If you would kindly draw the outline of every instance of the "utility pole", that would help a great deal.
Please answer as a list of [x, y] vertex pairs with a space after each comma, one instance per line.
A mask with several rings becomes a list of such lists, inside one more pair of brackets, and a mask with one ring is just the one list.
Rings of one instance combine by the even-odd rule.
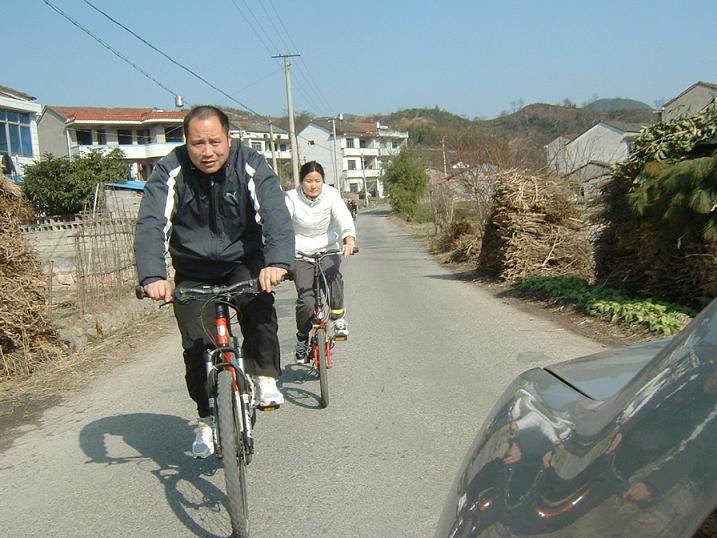
[[277, 162], [276, 157], [274, 137], [273, 128], [273, 124], [270, 120], [269, 124], [270, 130], [270, 142], [271, 146], [272, 164], [274, 170], [277, 174], [280, 178], [278, 167], [277, 169]]
[[445, 137], [442, 137], [441, 141], [442, 145], [443, 166], [444, 176], [444, 181], [447, 177], [447, 166], [446, 162], [445, 145]]
[[[332, 146], [333, 150], [333, 167], [334, 177], [336, 182], [336, 186], [340, 193], [342, 192], [341, 178], [339, 176], [337, 172], [337, 154], [336, 123], [336, 118], [332, 118], [333, 144]], [[341, 117], [339, 115], [339, 120]]]
[[298, 54], [273, 55], [272, 58], [283, 58], [284, 63], [288, 111], [291, 148], [292, 162], [292, 173], [295, 186], [299, 186], [298, 150], [294, 119], [291, 87], [290, 66], [289, 58], [301, 56]]

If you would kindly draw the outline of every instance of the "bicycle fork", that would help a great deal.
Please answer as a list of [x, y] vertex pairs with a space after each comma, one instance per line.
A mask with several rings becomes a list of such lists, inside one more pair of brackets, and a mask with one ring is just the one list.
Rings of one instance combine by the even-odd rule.
[[[245, 457], [248, 463], [254, 450], [251, 415], [252, 406], [250, 382], [245, 374], [243, 358], [239, 349], [237, 337], [233, 336], [229, 328], [229, 309], [227, 305], [217, 304], [216, 319], [217, 351], [221, 353], [221, 360], [220, 368], [230, 370], [236, 397], [234, 401], [234, 415], [241, 433], [245, 452]], [[207, 363], [208, 373], [219, 370], [212, 359]], [[210, 409], [214, 404], [210, 397]]]

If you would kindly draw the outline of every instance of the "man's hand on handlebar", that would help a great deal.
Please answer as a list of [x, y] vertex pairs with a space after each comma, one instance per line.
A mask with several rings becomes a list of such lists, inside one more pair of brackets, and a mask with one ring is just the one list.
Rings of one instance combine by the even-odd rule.
[[172, 301], [172, 288], [170, 284], [167, 280], [159, 280], [143, 286], [145, 292], [147, 296], [156, 301], [163, 301], [167, 303]]
[[281, 283], [288, 273], [287, 269], [279, 267], [270, 266], [262, 269], [259, 274], [258, 281], [261, 289], [268, 293], [272, 293], [272, 287]]

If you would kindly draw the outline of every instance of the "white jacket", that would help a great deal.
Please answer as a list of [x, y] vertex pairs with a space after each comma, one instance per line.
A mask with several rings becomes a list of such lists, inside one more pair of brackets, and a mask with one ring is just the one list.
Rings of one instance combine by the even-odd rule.
[[290, 214], [295, 233], [295, 251], [311, 254], [322, 250], [339, 249], [345, 237], [350, 236], [356, 237], [354, 222], [350, 213], [338, 190], [331, 186], [324, 184], [320, 195], [314, 200], [309, 199], [304, 193], [300, 185], [286, 193], [286, 201]]

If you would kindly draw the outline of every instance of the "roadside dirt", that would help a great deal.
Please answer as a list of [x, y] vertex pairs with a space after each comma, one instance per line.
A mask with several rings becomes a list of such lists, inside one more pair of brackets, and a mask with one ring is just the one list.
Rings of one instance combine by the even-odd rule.
[[492, 293], [498, 299], [536, 317], [547, 319], [564, 329], [588, 338], [610, 347], [619, 347], [662, 337], [645, 331], [637, 330], [587, 315], [570, 306], [557, 306], [522, 294], [508, 284], [476, 272], [476, 266], [473, 262], [455, 263], [443, 262], [440, 254], [433, 252], [430, 238], [421, 233], [421, 226], [406, 222], [392, 215], [391, 220], [399, 227], [418, 238], [427, 250], [460, 280], [473, 283]]
[[53, 363], [44, 363], [31, 377], [5, 380], [0, 383], [0, 454], [10, 446], [23, 425], [37, 424], [44, 410], [61, 402], [67, 395], [85, 388], [98, 376], [106, 375], [114, 369], [130, 361], [135, 360], [140, 350], [164, 331], [173, 330], [174, 321], [170, 308], [158, 308], [140, 320], [130, 322], [115, 332], [90, 344], [79, 352], [58, 358]]

